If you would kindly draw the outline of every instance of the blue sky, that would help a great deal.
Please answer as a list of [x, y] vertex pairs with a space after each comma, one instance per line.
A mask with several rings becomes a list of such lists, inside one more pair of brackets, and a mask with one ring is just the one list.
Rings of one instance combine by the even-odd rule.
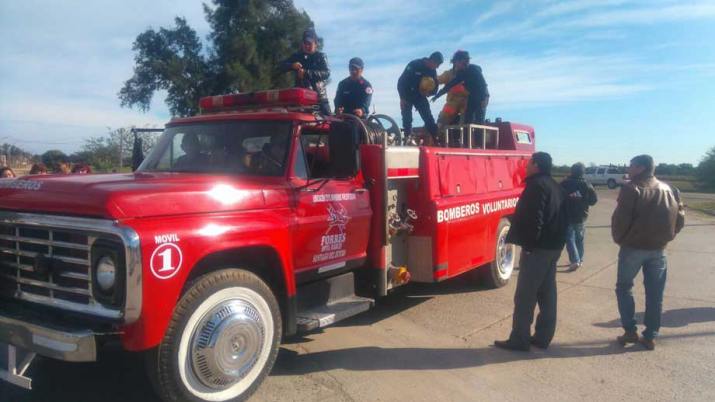
[[[334, 76], [329, 91], [332, 99], [337, 82], [347, 74], [347, 60], [360, 55], [366, 62], [365, 75], [375, 87], [374, 105], [377, 112], [400, 117], [395, 83], [406, 62], [440, 49], [448, 58], [456, 49], [469, 49], [474, 63], [481, 65], [490, 88], [491, 102], [486, 116], [534, 125], [539, 149], [553, 154], [556, 163], [623, 163], [637, 153], [651, 153], [658, 162], [696, 164], [709, 148], [715, 146], [715, 73], [715, 1], [630, 0], [516, 1], [336, 1], [300, 0], [295, 3], [310, 14], [324, 42]], [[132, 41], [145, 29], [172, 25], [174, 16], [184, 16], [203, 39], [209, 30], [199, 1], [37, 1], [0, 1], [0, 142], [11, 142], [37, 153], [54, 147], [69, 152], [77, 150], [86, 137], [106, 134], [108, 127], [137, 126], [160, 126], [170, 118], [161, 93], [156, 95], [149, 113], [119, 107], [116, 94], [133, 70]], [[436, 116], [442, 103], [432, 105]]]

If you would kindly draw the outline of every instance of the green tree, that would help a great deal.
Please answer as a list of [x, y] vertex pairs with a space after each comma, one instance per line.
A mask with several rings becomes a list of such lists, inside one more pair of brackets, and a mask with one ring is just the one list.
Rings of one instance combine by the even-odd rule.
[[112, 140], [111, 136], [105, 137], [93, 137], [86, 140], [80, 151], [76, 155], [77, 162], [83, 162], [92, 165], [96, 170], [103, 171], [109, 170], [119, 165], [119, 148], [117, 143]]
[[140, 34], [134, 43], [135, 59], [134, 75], [126, 81], [119, 94], [122, 106], [137, 107], [144, 111], [149, 110], [152, 97], [157, 90], [167, 90], [166, 102], [173, 115], [185, 116], [197, 113], [199, 97], [224, 93], [283, 87], [290, 85], [289, 76], [285, 74], [276, 74], [275, 65], [299, 47], [302, 30], [314, 26], [307, 13], [298, 11], [291, 0], [212, 0], [212, 5], [204, 3], [204, 11], [212, 30], [207, 38], [209, 43], [205, 52], [197, 33], [187, 24], [185, 19], [177, 17], [173, 28], [150, 29]]
[[69, 157], [65, 153], [59, 150], [49, 150], [44, 153], [40, 157], [42, 162], [46, 165], [49, 170], [57, 171], [59, 167], [59, 163], [64, 162], [69, 162]]
[[[134, 136], [130, 127], [117, 128], [119, 129], [110, 130], [106, 136], [93, 137], [85, 140], [81, 150], [71, 155], [70, 161], [74, 163], [87, 163], [93, 166], [95, 170], [102, 171], [108, 171], [112, 169], [120, 167], [120, 154], [121, 156], [121, 167], [132, 167], [132, 159]], [[158, 140], [159, 136], [148, 133], [140, 133], [139, 136], [142, 140], [142, 151], [146, 154], [155, 145]]]
[[712, 147], [703, 158], [699, 164], [697, 168], [697, 173], [698, 179], [711, 189], [715, 189], [715, 147]]
[[692, 176], [695, 174], [696, 170], [694, 166], [692, 164], [688, 163], [682, 163], [678, 165], [678, 174], [681, 175], [688, 176]]

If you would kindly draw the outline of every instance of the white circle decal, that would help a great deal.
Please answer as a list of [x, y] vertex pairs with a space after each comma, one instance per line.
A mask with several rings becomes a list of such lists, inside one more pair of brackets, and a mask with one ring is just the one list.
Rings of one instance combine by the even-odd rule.
[[156, 248], [151, 256], [150, 267], [153, 274], [160, 279], [169, 279], [178, 273], [181, 266], [183, 258], [181, 250], [175, 243], [163, 243]]

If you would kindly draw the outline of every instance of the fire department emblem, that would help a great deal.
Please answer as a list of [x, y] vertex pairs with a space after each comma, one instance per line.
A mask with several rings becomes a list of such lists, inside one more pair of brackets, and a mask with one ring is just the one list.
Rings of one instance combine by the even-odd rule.
[[334, 227], [338, 229], [339, 233], [344, 233], [348, 222], [350, 218], [346, 209], [342, 204], [332, 203], [327, 206], [328, 218], [328, 228], [326, 234], [332, 233]]

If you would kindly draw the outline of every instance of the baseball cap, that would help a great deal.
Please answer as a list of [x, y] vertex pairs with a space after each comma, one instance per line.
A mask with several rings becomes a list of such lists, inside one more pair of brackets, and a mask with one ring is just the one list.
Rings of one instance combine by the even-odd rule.
[[310, 41], [317, 42], [317, 35], [314, 29], [310, 28], [303, 32], [303, 41]]
[[451, 60], [452, 63], [459, 61], [468, 61], [470, 60], [470, 56], [468, 52], [468, 51], [463, 50], [459, 50], [454, 53], [454, 54]]
[[356, 67], [362, 69], [364, 68], [364, 63], [362, 59], [358, 57], [353, 57], [355, 58], [350, 59], [349, 63], [349, 67]]

